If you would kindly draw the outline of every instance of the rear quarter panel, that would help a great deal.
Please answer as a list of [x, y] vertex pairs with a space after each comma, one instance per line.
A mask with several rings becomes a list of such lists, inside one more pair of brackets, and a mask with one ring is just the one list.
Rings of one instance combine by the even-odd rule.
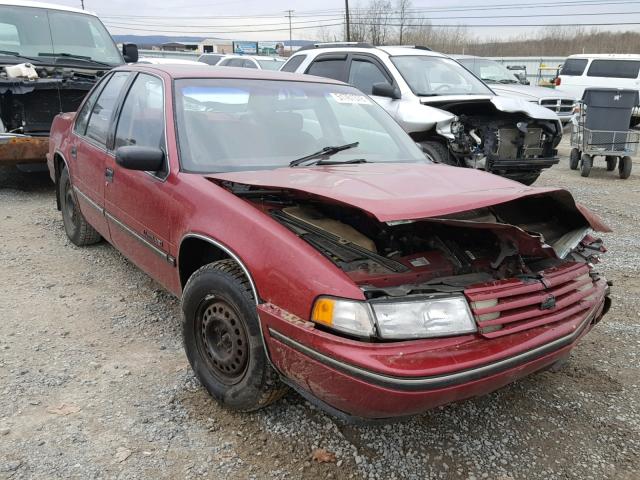
[[56, 153], [60, 154], [64, 159], [71, 175], [73, 167], [70, 163], [71, 158], [68, 154], [69, 138], [72, 133], [73, 123], [76, 113], [74, 112], [58, 114], [54, 119], [51, 127], [49, 141], [49, 150], [47, 156], [47, 163], [51, 179], [55, 182], [56, 180], [55, 162], [54, 161]]

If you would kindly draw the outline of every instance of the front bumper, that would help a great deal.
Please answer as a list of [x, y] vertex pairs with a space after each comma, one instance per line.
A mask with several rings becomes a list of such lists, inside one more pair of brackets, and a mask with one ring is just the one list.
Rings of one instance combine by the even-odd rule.
[[5, 133], [0, 134], [0, 165], [15, 165], [27, 163], [44, 163], [46, 160], [46, 153], [48, 152], [49, 140], [48, 136], [37, 137], [25, 135], [20, 135]]
[[511, 172], [520, 171], [524, 171], [539, 170], [551, 167], [559, 163], [559, 157], [555, 156], [554, 157], [542, 158], [520, 159], [506, 159], [492, 160], [491, 165], [491, 171], [499, 170], [503, 170]]
[[438, 406], [489, 393], [531, 373], [541, 370], [566, 356], [576, 344], [605, 313], [605, 289], [600, 297], [593, 307], [564, 321], [489, 340], [476, 335], [387, 343], [369, 343], [351, 340], [324, 332], [270, 304], [263, 304], [259, 308], [264, 337], [272, 362], [289, 383], [306, 396], [335, 414], [366, 419], [380, 419], [417, 414]]

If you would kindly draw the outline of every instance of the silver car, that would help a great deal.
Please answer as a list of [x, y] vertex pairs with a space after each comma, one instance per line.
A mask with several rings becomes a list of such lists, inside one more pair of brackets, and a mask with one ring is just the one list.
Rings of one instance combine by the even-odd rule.
[[434, 161], [462, 167], [482, 169], [529, 185], [537, 179], [543, 169], [558, 163], [557, 148], [562, 136], [562, 125], [556, 113], [535, 103], [518, 98], [500, 96], [468, 70], [446, 55], [418, 47], [378, 47], [360, 43], [356, 44], [317, 44], [299, 49], [280, 70], [332, 78], [352, 84], [368, 95], [386, 110], [422, 148], [426, 156]]

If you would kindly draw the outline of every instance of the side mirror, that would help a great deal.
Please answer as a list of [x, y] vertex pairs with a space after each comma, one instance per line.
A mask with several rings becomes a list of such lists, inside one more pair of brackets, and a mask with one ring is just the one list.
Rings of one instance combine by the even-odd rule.
[[385, 82], [382, 82], [373, 84], [372, 89], [372, 95], [376, 96], [385, 97], [393, 99], [401, 99], [401, 94], [399, 88]]
[[126, 43], [122, 45], [122, 51], [125, 62], [129, 63], [133, 63], [137, 62], [139, 57], [137, 45], [132, 43]]
[[163, 170], [164, 166], [165, 154], [160, 148], [145, 147], [132, 145], [119, 147], [116, 151], [116, 163], [123, 168], [133, 170], [156, 172]]

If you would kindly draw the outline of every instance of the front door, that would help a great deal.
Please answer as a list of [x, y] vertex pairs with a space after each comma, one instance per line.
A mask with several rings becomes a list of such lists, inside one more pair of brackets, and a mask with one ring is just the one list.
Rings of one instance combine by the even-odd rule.
[[119, 147], [133, 145], [146, 147], [161, 148], [166, 154], [165, 131], [164, 90], [162, 80], [156, 76], [140, 73], [133, 82], [125, 98], [116, 127], [113, 151], [107, 159], [106, 167], [113, 172], [111, 179], [106, 183], [105, 194], [105, 208], [110, 230], [112, 243], [125, 255], [146, 272], [166, 287], [175, 267], [175, 250], [171, 242], [169, 231], [169, 207], [172, 203], [167, 183], [169, 175], [168, 158], [165, 158], [165, 166], [161, 171], [151, 172], [128, 170], [117, 165], [115, 161], [115, 153]]

